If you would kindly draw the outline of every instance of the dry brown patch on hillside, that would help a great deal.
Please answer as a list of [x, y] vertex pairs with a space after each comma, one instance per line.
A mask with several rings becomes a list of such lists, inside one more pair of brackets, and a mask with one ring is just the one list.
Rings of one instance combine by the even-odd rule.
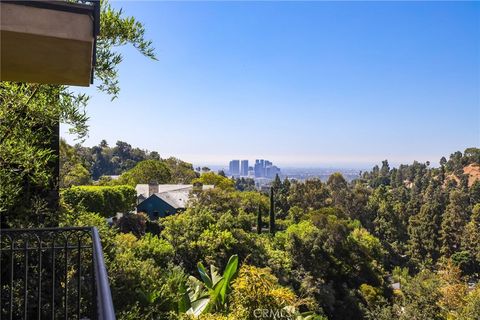
[[[471, 187], [478, 179], [480, 182], [480, 164], [474, 163], [463, 168], [463, 172], [464, 174], [468, 174], [468, 186]], [[460, 183], [460, 180], [454, 173], [447, 175], [445, 183], [450, 180], [454, 180], [458, 183]]]
[[468, 185], [469, 187], [473, 185], [476, 180], [480, 180], [480, 165], [475, 163], [467, 166], [463, 168], [464, 174], [469, 174]]

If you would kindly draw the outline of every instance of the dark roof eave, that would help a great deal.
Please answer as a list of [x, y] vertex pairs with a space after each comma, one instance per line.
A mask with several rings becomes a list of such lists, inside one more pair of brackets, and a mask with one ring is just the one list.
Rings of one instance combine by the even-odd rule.
[[91, 15], [93, 20], [94, 27], [93, 28], [93, 36], [94, 40], [92, 54], [92, 63], [91, 76], [90, 83], [93, 84], [94, 76], [94, 68], [96, 65], [96, 47], [97, 37], [100, 33], [100, 0], [91, 0], [87, 2], [91, 4], [84, 2], [57, 1], [39, 0], [30, 1], [6, 0], [0, 0], [1, 2], [34, 7], [55, 10], [63, 11], [80, 14], [84, 14]]

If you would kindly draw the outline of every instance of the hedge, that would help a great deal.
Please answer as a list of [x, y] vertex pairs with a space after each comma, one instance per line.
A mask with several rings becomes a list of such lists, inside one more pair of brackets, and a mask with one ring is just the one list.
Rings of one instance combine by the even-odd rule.
[[97, 213], [105, 217], [109, 217], [113, 216], [118, 212], [126, 213], [134, 209], [136, 201], [136, 191], [133, 187], [124, 185], [118, 186], [73, 186], [67, 189], [62, 190], [61, 194], [66, 204], [77, 210], [84, 210]]

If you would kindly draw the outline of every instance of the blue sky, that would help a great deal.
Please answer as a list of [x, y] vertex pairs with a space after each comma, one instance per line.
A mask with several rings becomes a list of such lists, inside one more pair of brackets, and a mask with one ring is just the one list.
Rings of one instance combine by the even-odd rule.
[[84, 145], [96, 145], [104, 138], [112, 145], [119, 139], [149, 150], [157, 150], [162, 157], [175, 156], [195, 164], [224, 164], [233, 158], [267, 158], [282, 166], [368, 166], [386, 159], [395, 164], [416, 160], [437, 163], [440, 157], [470, 146], [480, 146], [480, 3], [461, 2], [183, 2], [112, 2], [145, 24], [147, 37], [153, 41], [159, 61], [148, 60], [131, 48], [121, 48], [125, 60], [120, 69], [121, 94], [115, 102], [91, 89], [86, 90], [93, 96], [87, 111], [90, 117], [90, 134]]

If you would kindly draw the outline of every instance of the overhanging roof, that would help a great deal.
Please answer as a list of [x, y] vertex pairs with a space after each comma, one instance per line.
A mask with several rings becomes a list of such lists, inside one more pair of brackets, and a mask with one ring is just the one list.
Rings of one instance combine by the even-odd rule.
[[95, 63], [95, 51], [96, 37], [99, 32], [99, 1], [93, 1], [82, 3], [76, 3], [64, 1], [2, 1], [0, 3], [0, 80], [8, 81], [87, 86], [93, 81], [93, 67]]

